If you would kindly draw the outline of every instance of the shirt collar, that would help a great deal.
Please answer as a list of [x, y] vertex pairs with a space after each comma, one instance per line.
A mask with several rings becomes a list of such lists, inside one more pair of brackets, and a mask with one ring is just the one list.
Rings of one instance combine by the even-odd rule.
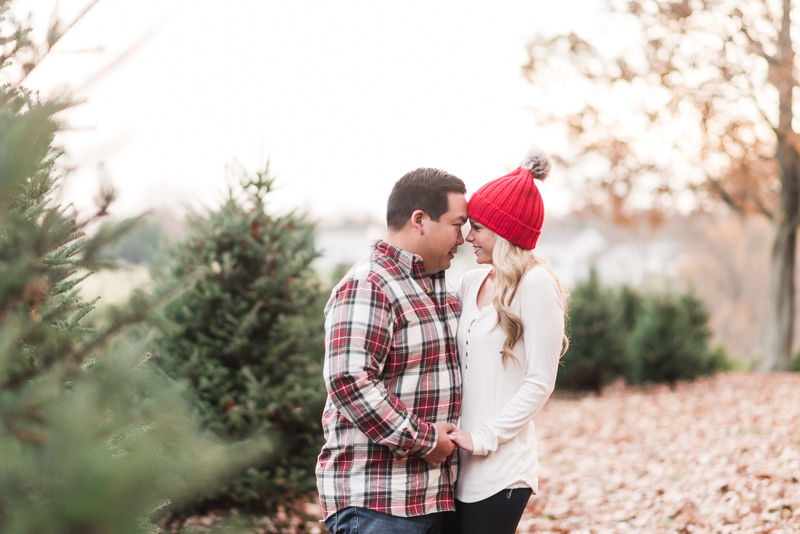
[[416, 277], [427, 277], [433, 280], [443, 279], [445, 275], [444, 270], [434, 274], [429, 275], [425, 269], [422, 257], [418, 254], [414, 254], [394, 246], [382, 240], [375, 240], [372, 245], [374, 251], [390, 258], [395, 262], [406, 272]]
[[382, 240], [375, 240], [372, 244], [374, 251], [388, 257], [398, 264], [403, 270], [413, 274], [416, 265], [421, 266], [424, 273], [424, 265], [421, 256], [409, 252], [394, 246]]
[[426, 292], [446, 292], [445, 270], [429, 275], [425, 269], [422, 257], [394, 246], [382, 240], [375, 240], [372, 244], [373, 252], [388, 258], [398, 265], [398, 267], [415, 279], [419, 280]]

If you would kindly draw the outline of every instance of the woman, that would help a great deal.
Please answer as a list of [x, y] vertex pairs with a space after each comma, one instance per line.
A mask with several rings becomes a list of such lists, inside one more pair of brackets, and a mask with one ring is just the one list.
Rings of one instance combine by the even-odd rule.
[[514, 533], [530, 496], [537, 491], [537, 452], [533, 418], [543, 407], [554, 387], [560, 357], [568, 344], [564, 331], [565, 302], [568, 296], [548, 266], [532, 253], [541, 230], [544, 214], [542, 199], [533, 179], [545, 179], [551, 169], [548, 158], [536, 149], [518, 169], [481, 187], [470, 199], [468, 206], [471, 228], [466, 239], [473, 247], [478, 262], [491, 268], [468, 272], [459, 283], [458, 294], [462, 309], [457, 336], [463, 383], [461, 426], [449, 434], [459, 448], [459, 473], [456, 488], [456, 515], [446, 531], [461, 533]]

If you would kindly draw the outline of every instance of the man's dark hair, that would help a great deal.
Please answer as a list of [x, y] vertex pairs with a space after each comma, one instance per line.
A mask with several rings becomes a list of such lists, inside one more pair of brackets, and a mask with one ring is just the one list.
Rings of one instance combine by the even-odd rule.
[[432, 220], [437, 221], [448, 209], [448, 192], [466, 194], [466, 187], [462, 180], [442, 170], [431, 168], [419, 168], [406, 174], [397, 181], [392, 190], [387, 203], [387, 224], [389, 229], [400, 230], [404, 227], [415, 210], [423, 210]]

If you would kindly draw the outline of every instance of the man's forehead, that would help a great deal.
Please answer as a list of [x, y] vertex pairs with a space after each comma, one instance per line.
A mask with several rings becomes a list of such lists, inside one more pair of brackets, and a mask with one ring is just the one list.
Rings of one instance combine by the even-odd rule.
[[451, 192], [448, 195], [448, 214], [452, 216], [455, 219], [461, 218], [465, 223], [467, 219], [467, 203], [465, 195], [461, 193]]
[[452, 209], [458, 207], [464, 206], [465, 207], [467, 203], [465, 194], [456, 192], [448, 192], [448, 207]]

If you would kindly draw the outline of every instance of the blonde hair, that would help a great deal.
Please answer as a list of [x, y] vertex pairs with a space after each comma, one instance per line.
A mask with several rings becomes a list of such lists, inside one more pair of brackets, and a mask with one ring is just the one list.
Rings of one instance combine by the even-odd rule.
[[[554, 277], [561, 295], [566, 320], [569, 293], [562, 285], [547, 261], [536, 256], [533, 251], [515, 245], [496, 233], [496, 241], [493, 249], [492, 258], [493, 264], [496, 275], [496, 286], [493, 304], [497, 312], [498, 318], [495, 327], [500, 326], [507, 336], [501, 351], [503, 367], [505, 367], [509, 359], [519, 363], [512, 350], [522, 337], [524, 330], [521, 319], [511, 312], [510, 305], [515, 296], [520, 283], [525, 274], [535, 266], [540, 265], [547, 269]], [[569, 338], [564, 334], [562, 344], [561, 357], [569, 347]]]

